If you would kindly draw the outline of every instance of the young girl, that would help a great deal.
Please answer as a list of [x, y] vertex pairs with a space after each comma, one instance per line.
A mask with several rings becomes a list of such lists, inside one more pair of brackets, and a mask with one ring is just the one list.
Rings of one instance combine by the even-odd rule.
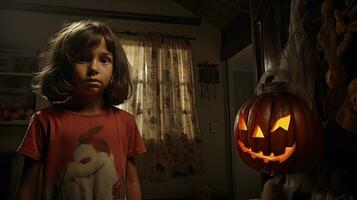
[[34, 91], [48, 99], [52, 103], [49, 107], [39, 111], [32, 116], [28, 128], [18, 151], [25, 156], [24, 173], [17, 199], [35, 199], [40, 172], [42, 168], [42, 186], [41, 190], [43, 199], [97, 199], [124, 199], [126, 194], [127, 199], [141, 199], [141, 191], [134, 158], [136, 154], [144, 153], [146, 150], [137, 127], [134, 117], [130, 114], [113, 106], [120, 104], [130, 97], [132, 89], [127, 58], [117, 38], [106, 24], [92, 20], [82, 20], [67, 24], [49, 42], [47, 48], [40, 58], [42, 69], [34, 78]]

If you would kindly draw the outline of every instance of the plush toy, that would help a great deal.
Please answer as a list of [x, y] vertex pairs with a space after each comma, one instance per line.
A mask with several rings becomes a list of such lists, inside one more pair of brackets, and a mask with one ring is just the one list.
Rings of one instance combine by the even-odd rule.
[[[85, 134], [80, 137], [80, 143], [73, 152], [73, 160], [67, 166], [61, 185], [61, 194], [64, 199], [114, 199], [113, 194], [118, 194], [117, 198], [124, 198], [124, 194], [123, 187], [117, 187], [124, 184], [119, 183], [120, 180], [116, 171], [113, 154], [111, 153], [107, 143], [104, 140], [94, 137], [102, 127], [94, 127]], [[122, 192], [113, 191], [118, 189]]]

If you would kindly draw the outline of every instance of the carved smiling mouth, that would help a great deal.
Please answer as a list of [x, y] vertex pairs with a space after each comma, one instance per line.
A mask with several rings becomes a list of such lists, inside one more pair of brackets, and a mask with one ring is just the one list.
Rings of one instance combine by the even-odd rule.
[[268, 163], [270, 161], [278, 161], [281, 163], [283, 162], [292, 155], [296, 148], [296, 143], [291, 147], [286, 147], [284, 153], [275, 157], [274, 153], [269, 153], [271, 154], [267, 156], [263, 155], [263, 151], [259, 151], [259, 153], [254, 152], [251, 148], [246, 147], [241, 141], [238, 141], [238, 144], [242, 150], [246, 153], [249, 153], [250, 155], [253, 159], [258, 158], [263, 160], [265, 162], [263, 163]]

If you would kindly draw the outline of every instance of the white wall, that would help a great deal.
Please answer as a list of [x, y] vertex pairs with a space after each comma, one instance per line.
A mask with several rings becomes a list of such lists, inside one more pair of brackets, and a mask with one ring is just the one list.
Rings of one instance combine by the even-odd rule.
[[254, 66], [253, 54], [252, 45], [250, 44], [239, 52], [234, 55], [230, 58], [228, 60], [228, 65], [236, 70], [249, 72], [253, 72]]
[[[139, 32], [162, 32], [177, 35], [192, 37], [197, 38], [192, 43], [193, 62], [195, 69], [196, 104], [203, 143], [202, 151], [204, 170], [202, 175], [196, 177], [175, 179], [165, 183], [143, 182], [143, 196], [148, 199], [161, 198], [175, 198], [191, 196], [195, 193], [200, 185], [206, 185], [219, 195], [228, 195], [230, 186], [228, 177], [230, 173], [228, 161], [229, 155], [227, 151], [227, 137], [225, 104], [223, 83], [226, 81], [221, 79], [221, 83], [217, 85], [217, 99], [213, 101], [204, 100], [199, 97], [199, 87], [197, 73], [197, 63], [206, 62], [220, 64], [220, 30], [210, 25], [203, 21], [201, 26], [180, 25], [144, 22], [113, 19], [108, 19], [109, 24], [116, 30]], [[42, 13], [0, 10], [0, 26], [2, 29], [0, 32], [0, 47], [7, 46], [13, 46], [28, 47], [36, 50], [44, 45], [46, 41], [52, 34], [58, 30], [64, 20], [76, 18], [72, 16], [57, 15]], [[79, 0], [75, 1], [65, 0], [37, 0], [28, 0], [27, 2], [36, 2], [48, 4], [118, 11], [145, 13], [189, 17], [197, 17], [171, 0], [103, 0], [99, 1], [91, 0]], [[218, 132], [214, 134], [209, 133], [211, 120], [216, 122]], [[222, 64], [219, 70], [221, 75], [225, 72]]]

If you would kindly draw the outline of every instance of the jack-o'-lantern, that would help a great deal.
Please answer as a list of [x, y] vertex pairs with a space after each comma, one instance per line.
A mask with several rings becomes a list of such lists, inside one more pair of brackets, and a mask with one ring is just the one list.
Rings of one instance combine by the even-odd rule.
[[321, 154], [321, 137], [319, 123], [316, 116], [305, 101], [289, 93], [266, 93], [255, 97], [244, 104], [237, 114], [234, 127], [234, 139], [235, 147], [241, 158], [248, 166], [256, 170], [274, 174], [296, 173], [308, 170], [315, 164]]

